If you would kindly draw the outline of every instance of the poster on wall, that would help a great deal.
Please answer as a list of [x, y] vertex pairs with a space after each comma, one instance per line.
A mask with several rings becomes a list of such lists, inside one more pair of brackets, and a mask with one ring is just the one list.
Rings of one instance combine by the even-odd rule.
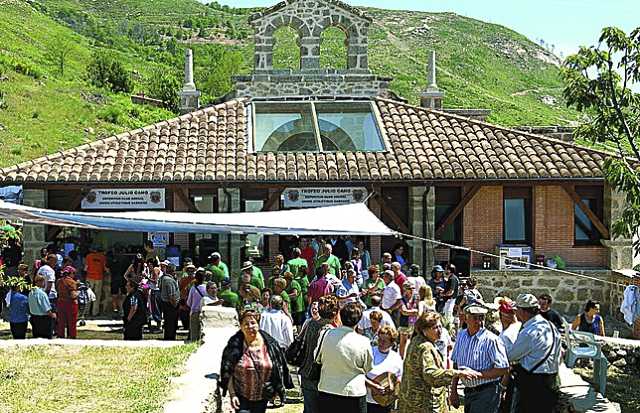
[[124, 188], [122, 189], [93, 189], [81, 200], [81, 209], [94, 210], [137, 210], [160, 209], [165, 209], [165, 188]]
[[155, 248], [166, 248], [166, 247], [169, 243], [169, 232], [150, 232], [148, 235], [148, 239], [152, 241]]
[[283, 199], [284, 208], [301, 208], [322, 207], [355, 203], [360, 203], [366, 200], [368, 195], [368, 190], [364, 187], [317, 187], [313, 188], [288, 188], [284, 190], [282, 195]]

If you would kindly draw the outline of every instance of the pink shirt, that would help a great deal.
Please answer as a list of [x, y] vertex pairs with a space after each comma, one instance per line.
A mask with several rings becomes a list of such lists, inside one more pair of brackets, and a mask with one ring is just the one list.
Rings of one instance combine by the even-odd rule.
[[187, 304], [190, 308], [190, 314], [200, 313], [201, 307], [201, 301], [204, 296], [206, 296], [206, 285], [195, 286], [191, 287], [187, 300]]

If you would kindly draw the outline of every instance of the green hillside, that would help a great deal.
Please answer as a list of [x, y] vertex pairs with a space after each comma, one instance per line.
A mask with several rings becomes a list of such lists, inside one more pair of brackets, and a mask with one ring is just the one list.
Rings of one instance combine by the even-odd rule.
[[[0, 143], [0, 165], [12, 164], [174, 116], [169, 110], [130, 104], [130, 94], [139, 92], [166, 100], [164, 96], [155, 96], [160, 77], [165, 85], [180, 85], [184, 48], [188, 45], [194, 49], [197, 85], [203, 92], [204, 104], [214, 102], [231, 90], [230, 75], [251, 72], [253, 47], [247, 19], [252, 10], [231, 8], [215, 4], [205, 5], [193, 0], [0, 0]], [[503, 27], [447, 13], [440, 14], [366, 9], [375, 21], [370, 33], [370, 67], [377, 74], [394, 77], [392, 90], [416, 104], [426, 81], [427, 50], [434, 49], [438, 52], [439, 85], [446, 91], [445, 107], [492, 108], [491, 122], [505, 125], [564, 124], [576, 120], [578, 114], [565, 108], [561, 95], [562, 87], [555, 58], [523, 36]], [[132, 93], [116, 93], [94, 86], [88, 81], [87, 66], [96, 52], [109, 52], [123, 63], [133, 82]], [[340, 68], [344, 62], [344, 45], [339, 29], [327, 33], [322, 63]], [[275, 59], [280, 67], [295, 67], [297, 60], [295, 40], [284, 31], [279, 34]]]

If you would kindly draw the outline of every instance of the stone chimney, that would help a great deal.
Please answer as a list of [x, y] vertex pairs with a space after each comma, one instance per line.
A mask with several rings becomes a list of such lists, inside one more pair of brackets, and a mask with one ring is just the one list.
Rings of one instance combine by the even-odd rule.
[[429, 54], [428, 75], [428, 87], [421, 94], [421, 107], [440, 110], [442, 109], [442, 103], [445, 93], [438, 88], [436, 81], [436, 60], [435, 51], [431, 51]]
[[193, 53], [191, 49], [186, 49], [185, 58], [185, 71], [183, 87], [180, 93], [180, 105], [179, 109], [182, 115], [196, 110], [200, 107], [199, 101], [200, 93], [196, 88], [193, 78]]

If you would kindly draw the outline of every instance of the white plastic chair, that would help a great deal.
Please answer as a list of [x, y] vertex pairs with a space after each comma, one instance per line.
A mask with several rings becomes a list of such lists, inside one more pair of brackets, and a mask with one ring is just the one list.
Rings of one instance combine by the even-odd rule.
[[608, 361], [601, 351], [601, 344], [597, 341], [592, 333], [576, 331], [568, 331], [566, 335], [568, 339], [567, 342], [568, 347], [565, 356], [565, 363], [568, 368], [573, 368], [578, 359], [592, 359], [594, 364], [593, 374], [593, 378], [599, 392], [604, 396], [606, 389]]

